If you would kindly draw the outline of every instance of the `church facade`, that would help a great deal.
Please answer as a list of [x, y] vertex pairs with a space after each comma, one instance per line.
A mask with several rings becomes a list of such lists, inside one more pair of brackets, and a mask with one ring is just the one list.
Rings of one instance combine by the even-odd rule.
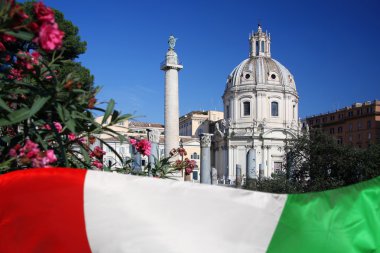
[[222, 97], [224, 105], [224, 118], [216, 123], [211, 150], [212, 154], [212, 166], [217, 169], [219, 179], [234, 180], [237, 166], [241, 168], [242, 177], [256, 178], [260, 176], [268, 177], [277, 170], [281, 169], [284, 159], [286, 142], [298, 135], [301, 125], [298, 116], [298, 95], [293, 75], [280, 63], [271, 57], [271, 41], [270, 34], [263, 32], [259, 24], [257, 32], [250, 34], [249, 39], [250, 50], [249, 57], [236, 66], [228, 76], [224, 93]]

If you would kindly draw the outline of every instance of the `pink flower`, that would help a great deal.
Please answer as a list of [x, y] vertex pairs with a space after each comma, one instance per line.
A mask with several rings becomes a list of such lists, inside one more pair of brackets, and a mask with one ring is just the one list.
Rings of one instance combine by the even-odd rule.
[[14, 36], [6, 34], [2, 34], [2, 40], [5, 42], [16, 42], [16, 38]]
[[102, 169], [103, 167], [103, 166], [102, 162], [101, 162], [97, 160], [96, 160], [92, 162], [92, 166], [93, 165], [99, 169]]
[[135, 145], [136, 150], [141, 154], [144, 155], [149, 156], [151, 153], [151, 143], [148, 141], [144, 139], [140, 141], [136, 144]]
[[[54, 125], [58, 133], [61, 133], [63, 128], [62, 125], [58, 122], [53, 122]], [[47, 130], [52, 130], [49, 124], [46, 124], [42, 127]]]
[[6, 49], [3, 43], [1, 41], [0, 43], [0, 52], [6, 51]]
[[45, 156], [47, 160], [46, 164], [47, 162], [47, 164], [56, 162], [57, 160], [57, 158], [54, 153], [54, 150], [48, 150], [45, 152]]
[[106, 152], [105, 152], [98, 146], [97, 145], [91, 153], [90, 152], [90, 157], [96, 157], [100, 159], [102, 158], [104, 154], [106, 154]]
[[14, 68], [12, 68], [7, 76], [8, 79], [13, 79], [11, 80], [15, 79], [19, 81], [22, 80], [23, 76], [22, 73], [23, 75], [23, 70]]
[[186, 156], [187, 154], [186, 150], [183, 148], [178, 148], [178, 152], [180, 156]]
[[73, 133], [69, 133], [68, 135], [68, 139], [71, 141], [73, 141], [78, 137]]
[[193, 169], [194, 168], [188, 167], [185, 169], [185, 174], [188, 175], [190, 175], [192, 173]]
[[40, 151], [37, 144], [28, 139], [25, 143], [25, 145], [21, 148], [20, 149], [19, 155], [21, 156], [25, 156], [29, 158], [32, 158], [37, 155]]
[[12, 157], [17, 157], [17, 153], [18, 151], [21, 147], [21, 146], [20, 144], [16, 144], [11, 150], [10, 148], [9, 155]]
[[55, 18], [54, 11], [50, 8], [46, 7], [42, 2], [37, 2], [39, 3], [34, 3], [34, 11], [36, 14], [38, 20], [42, 22], [54, 23], [55, 22]]
[[137, 142], [135, 139], [130, 139], [129, 141], [132, 146], [135, 146]]
[[37, 22], [31, 22], [31, 24], [30, 22], [28, 26], [29, 28], [29, 29], [35, 33], [37, 33], [39, 29], [40, 26], [39, 26]]
[[42, 49], [46, 51], [52, 51], [58, 48], [62, 45], [62, 41], [64, 36], [64, 32], [60, 30], [59, 30], [58, 26], [56, 23], [52, 24], [48, 23], [44, 23], [40, 28], [40, 30], [35, 42], [38, 42]]

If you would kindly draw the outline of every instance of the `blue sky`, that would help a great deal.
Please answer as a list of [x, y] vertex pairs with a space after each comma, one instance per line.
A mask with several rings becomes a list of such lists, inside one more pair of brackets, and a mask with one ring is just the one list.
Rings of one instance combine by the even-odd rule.
[[358, 102], [380, 99], [380, 84], [378, 75], [380, 74], [380, 1], [375, 0], [285, 1], [245, 1], [241, 0], [231, 1], [110, 1], [70, 0], [60, 1], [46, 0], [45, 4], [61, 10], [67, 18], [79, 27], [81, 38], [89, 43], [87, 52], [78, 59], [94, 74], [96, 84], [103, 87], [98, 97], [102, 102], [114, 97], [120, 110], [140, 116], [139, 121], [164, 122], [164, 73], [158, 68], [166, 53], [168, 35], [173, 34], [178, 38], [176, 50], [185, 67], [180, 73], [180, 114], [182, 115], [192, 110], [222, 109], [222, 96], [227, 76], [237, 64], [248, 57], [248, 35], [250, 31], [256, 30], [258, 21], [262, 23], [263, 29], [271, 33], [272, 41], [271, 47], [272, 57], [279, 61], [291, 71], [294, 76], [300, 99], [299, 111], [301, 117], [337, 109]]

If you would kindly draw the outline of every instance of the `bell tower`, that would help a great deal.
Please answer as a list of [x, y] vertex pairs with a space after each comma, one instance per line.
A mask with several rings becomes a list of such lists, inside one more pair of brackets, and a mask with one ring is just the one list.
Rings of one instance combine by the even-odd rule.
[[258, 24], [258, 28], [257, 32], [252, 32], [249, 36], [250, 51], [249, 58], [261, 56], [266, 57], [271, 57], [270, 46], [271, 41], [270, 34], [262, 32], [262, 29], [261, 24]]

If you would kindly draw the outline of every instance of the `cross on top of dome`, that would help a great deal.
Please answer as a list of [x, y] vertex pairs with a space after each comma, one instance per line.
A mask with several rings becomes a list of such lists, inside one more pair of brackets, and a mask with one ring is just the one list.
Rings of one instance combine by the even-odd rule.
[[252, 58], [253, 57], [257, 57], [261, 56], [266, 57], [271, 57], [270, 46], [271, 41], [270, 34], [268, 35], [265, 31], [265, 33], [262, 32], [262, 28], [260, 23], [259, 22], [257, 32], [252, 32], [249, 36], [250, 52], [249, 56]]

